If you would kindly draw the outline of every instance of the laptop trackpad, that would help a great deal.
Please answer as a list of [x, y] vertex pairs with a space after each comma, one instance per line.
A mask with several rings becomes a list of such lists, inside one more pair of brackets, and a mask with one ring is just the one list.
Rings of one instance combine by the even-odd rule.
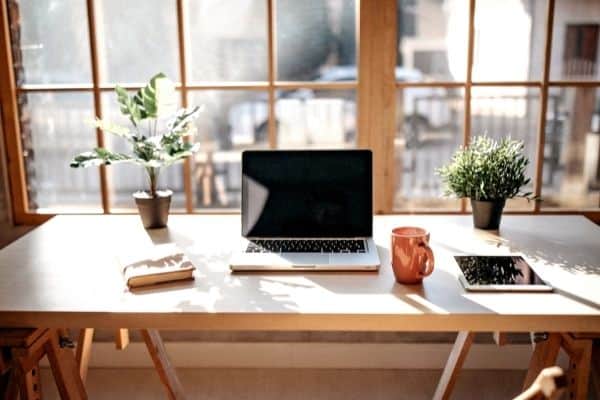
[[291, 253], [283, 253], [279, 255], [288, 263], [294, 266], [300, 266], [323, 265], [327, 265], [329, 262], [329, 255], [325, 254], [313, 254]]

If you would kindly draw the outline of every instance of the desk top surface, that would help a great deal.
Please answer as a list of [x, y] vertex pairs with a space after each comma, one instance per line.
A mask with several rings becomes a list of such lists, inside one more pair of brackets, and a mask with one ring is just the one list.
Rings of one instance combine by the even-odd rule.
[[[500, 232], [474, 230], [470, 216], [377, 216], [374, 220], [374, 236], [382, 263], [380, 272], [345, 273], [341, 272], [231, 273], [227, 265], [230, 254], [239, 248], [240, 216], [171, 216], [168, 229], [145, 231], [137, 215], [107, 216], [58, 216], [0, 251], [0, 326], [97, 327], [122, 328], [280, 330], [325, 330], [526, 331], [543, 330], [566, 331], [600, 331], [600, 228], [582, 217], [572, 216], [504, 216]], [[540, 275], [557, 289], [554, 293], [470, 293], [465, 291], [457, 279], [458, 268], [450, 257], [457, 254], [505, 254], [520, 252]], [[117, 255], [135, 251], [139, 253], [155, 244], [176, 242], [196, 265], [195, 281], [132, 292], [128, 291], [121, 276]], [[431, 231], [431, 246], [436, 256], [435, 272], [420, 285], [402, 285], [395, 283], [389, 257], [390, 231], [395, 226], [421, 226]]]

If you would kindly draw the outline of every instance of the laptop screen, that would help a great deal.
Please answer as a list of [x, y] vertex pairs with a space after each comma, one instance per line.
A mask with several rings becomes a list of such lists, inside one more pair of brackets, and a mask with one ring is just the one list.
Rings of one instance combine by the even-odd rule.
[[245, 151], [242, 155], [242, 235], [246, 237], [299, 238], [368, 237], [372, 235], [372, 155], [370, 150], [303, 150], [299, 151]]

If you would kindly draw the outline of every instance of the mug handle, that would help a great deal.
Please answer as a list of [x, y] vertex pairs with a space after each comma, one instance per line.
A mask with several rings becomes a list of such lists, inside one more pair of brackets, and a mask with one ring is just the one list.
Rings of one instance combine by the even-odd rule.
[[420, 277], [424, 277], [428, 276], [433, 272], [435, 260], [433, 252], [426, 242], [422, 242], [418, 244], [420, 251], [425, 253], [426, 261], [424, 271], [419, 271]]

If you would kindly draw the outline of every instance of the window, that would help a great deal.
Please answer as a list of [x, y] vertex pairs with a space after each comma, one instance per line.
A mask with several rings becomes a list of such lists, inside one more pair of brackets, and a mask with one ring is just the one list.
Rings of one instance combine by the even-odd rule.
[[[530, 164], [527, 172], [532, 181], [527, 189], [541, 195], [543, 202], [535, 203], [518, 198], [507, 201], [507, 209], [517, 211], [597, 209], [600, 205], [599, 174], [599, 143], [600, 99], [598, 95], [598, 20], [600, 16], [600, 3], [583, 0], [556, 0], [552, 15], [552, 53], [545, 54], [548, 1], [494, 0], [476, 0], [470, 3], [476, 8], [470, 21], [468, 2], [454, 0], [422, 0], [415, 2], [399, 1], [400, 14], [412, 13], [416, 17], [417, 35], [404, 35], [404, 28], [399, 26], [398, 49], [401, 55], [396, 72], [397, 100], [397, 119], [394, 148], [395, 191], [393, 195], [393, 208], [398, 211], [439, 210], [469, 211], [469, 203], [442, 198], [442, 185], [434, 171], [448, 161], [456, 147], [468, 143], [472, 136], [485, 134], [494, 138], [509, 136], [523, 141]], [[544, 81], [544, 68], [547, 60], [550, 78]], [[543, 142], [538, 139], [542, 132], [544, 136]], [[466, 29], [472, 26], [472, 36]]]
[[[399, 81], [465, 81], [468, 34], [468, 3], [463, 1], [415, 0], [398, 0], [398, 12], [401, 17], [398, 22], [398, 66], [395, 78]], [[425, 56], [435, 64], [424, 67]]]
[[600, 167], [598, 155], [600, 151], [600, 90], [596, 87], [569, 87], [553, 87], [550, 93], [548, 107], [546, 114], [546, 141], [544, 149], [544, 171], [542, 193], [544, 200], [542, 207], [548, 209], [566, 208], [579, 209], [597, 208], [600, 204]]
[[[85, 122], [97, 115], [117, 123], [127, 123], [118, 110], [113, 89], [117, 83], [134, 90], [159, 70], [178, 83], [182, 105], [204, 105], [205, 109], [197, 123], [197, 139], [201, 144], [201, 151], [184, 165], [169, 168], [161, 176], [161, 183], [174, 191], [172, 209], [182, 211], [240, 208], [241, 151], [251, 148], [352, 147], [356, 146], [356, 4], [354, 0], [313, 0], [300, 2], [287, 0], [133, 0], [125, 2], [113, 0], [92, 1], [76, 0], [8, 0], [11, 34], [26, 171], [29, 210], [33, 212], [119, 212], [134, 208], [132, 193], [146, 186], [144, 171], [129, 165], [115, 165], [102, 171], [69, 169], [68, 160], [77, 152], [96, 147], [97, 141], [94, 130]], [[126, 144], [117, 138], [100, 135], [105, 145], [118, 151], [127, 151]]]
[[[129, 212], [135, 207], [130, 194], [146, 185], [142, 170], [124, 164], [104, 169], [72, 170], [67, 165], [71, 155], [102, 143], [117, 150], [125, 146], [116, 138], [100, 135], [85, 122], [96, 114], [119, 123], [121, 117], [115, 103], [114, 86], [117, 82], [134, 91], [155, 72], [164, 71], [177, 83], [181, 106], [204, 105], [205, 110], [197, 122], [197, 136], [202, 148], [193, 158], [163, 174], [161, 184], [174, 190], [173, 211], [196, 212], [240, 209], [240, 153], [245, 149], [346, 148], [365, 146], [374, 150], [377, 212], [468, 212], [468, 202], [442, 197], [442, 185], [435, 172], [462, 145], [467, 145], [474, 134], [523, 139], [529, 160], [530, 189], [543, 198], [542, 203], [513, 199], [507, 205], [509, 210], [523, 212], [591, 211], [600, 216], [600, 100], [599, 35], [600, 3], [587, 0], [383, 0], [375, 6], [354, 0], [129, 0], [2, 0], [8, 11], [1, 20], [10, 32], [12, 63], [6, 68], [0, 59], [0, 78], [13, 74], [13, 92], [0, 90], [3, 109], [14, 110], [18, 124], [5, 119], [4, 125], [11, 151], [21, 151], [22, 157], [19, 173], [9, 175], [16, 189], [15, 214], [27, 215], [62, 212]], [[392, 56], [396, 62], [392, 77], [359, 75], [365, 65], [381, 65]], [[379, 88], [390, 88], [381, 102], [362, 84], [369, 80], [381, 80]], [[372, 43], [366, 38], [378, 30], [390, 35], [390, 40]], [[371, 129], [374, 117], [387, 121]], [[358, 52], [359, 44], [374, 50]], [[383, 47], [396, 38], [396, 46]], [[395, 23], [381, 23], [391, 16]]]
[[417, 30], [416, 24], [417, 20], [416, 6], [417, 0], [400, 0], [398, 9], [399, 21], [399, 31], [401, 36], [408, 37], [412, 37], [416, 36]]

